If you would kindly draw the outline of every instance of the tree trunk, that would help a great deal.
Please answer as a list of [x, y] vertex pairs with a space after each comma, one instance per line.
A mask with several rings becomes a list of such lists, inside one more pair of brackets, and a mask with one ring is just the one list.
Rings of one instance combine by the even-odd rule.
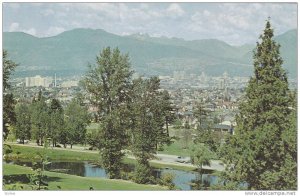
[[71, 148], [72, 150], [72, 145], [74, 144], [71, 144]]

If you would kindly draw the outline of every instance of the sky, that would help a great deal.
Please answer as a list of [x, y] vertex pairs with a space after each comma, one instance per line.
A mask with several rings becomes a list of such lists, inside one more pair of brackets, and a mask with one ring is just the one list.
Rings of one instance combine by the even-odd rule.
[[248, 43], [253, 44], [257, 41], [259, 36], [264, 28], [265, 23], [268, 17], [271, 17], [271, 23], [275, 31], [275, 35], [281, 34], [291, 29], [297, 28], [297, 3], [3, 3], [3, 32], [10, 32], [21, 31], [39, 37], [47, 37], [56, 35], [65, 31], [77, 28], [83, 28], [102, 29], [108, 32], [120, 35], [141, 34], [147, 34], [151, 36], [158, 37], [162, 36], [182, 38], [186, 40], [213, 39], [217, 39], [222, 40], [232, 45], [240, 45]]

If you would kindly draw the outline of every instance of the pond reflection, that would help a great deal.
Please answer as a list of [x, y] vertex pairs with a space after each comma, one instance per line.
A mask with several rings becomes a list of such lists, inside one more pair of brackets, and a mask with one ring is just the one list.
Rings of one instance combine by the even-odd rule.
[[[178, 189], [185, 190], [204, 190], [208, 188], [208, 187], [217, 183], [217, 176], [210, 174], [202, 174], [202, 180], [199, 180], [199, 173], [192, 171], [186, 171], [164, 168], [166, 169], [161, 169], [153, 168], [153, 175], [155, 178], [159, 178], [166, 173], [170, 173], [174, 175], [174, 179], [173, 182]], [[80, 176], [87, 177], [97, 177], [108, 178], [106, 171], [100, 165], [87, 162], [52, 162], [45, 166], [45, 170], [50, 171], [63, 173]], [[134, 172], [135, 166], [132, 164], [123, 164], [122, 171], [126, 173]], [[32, 162], [11, 162], [11, 163], [30, 167], [32, 166]]]

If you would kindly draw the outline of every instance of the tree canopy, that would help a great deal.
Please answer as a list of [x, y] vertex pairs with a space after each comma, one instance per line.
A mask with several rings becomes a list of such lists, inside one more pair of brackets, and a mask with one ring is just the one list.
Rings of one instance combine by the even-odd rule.
[[285, 190], [297, 188], [297, 176], [296, 178], [297, 169], [296, 140], [291, 138], [296, 138], [297, 133], [295, 123], [296, 123], [295, 112], [296, 108], [292, 108], [292, 103], [289, 92], [286, 72], [282, 68], [283, 61], [279, 51], [280, 46], [274, 40], [274, 34], [269, 20], [268, 20], [254, 52], [253, 60], [254, 64], [254, 74], [251, 78], [246, 89], [246, 94], [244, 100], [240, 104], [239, 109], [239, 113], [236, 118], [237, 124], [235, 131], [235, 135], [231, 137], [224, 148], [227, 154], [225, 158], [228, 165], [227, 179], [230, 181], [241, 182], [246, 182], [248, 185], [248, 189], [267, 190]]

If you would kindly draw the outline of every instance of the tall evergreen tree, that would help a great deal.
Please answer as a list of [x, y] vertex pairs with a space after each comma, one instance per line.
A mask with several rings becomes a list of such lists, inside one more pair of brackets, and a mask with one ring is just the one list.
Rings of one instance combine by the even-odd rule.
[[98, 114], [97, 118], [100, 122], [100, 132], [102, 140], [100, 142], [102, 147], [101, 152], [104, 167], [108, 173], [110, 178], [120, 178], [120, 173], [121, 161], [124, 154], [121, 150], [125, 145], [127, 140], [126, 137], [126, 128], [128, 116], [127, 104], [130, 100], [129, 95], [129, 88], [130, 90], [132, 72], [130, 69], [130, 64], [128, 55], [122, 55], [118, 49], [112, 50], [107, 46], [96, 59], [97, 66], [90, 66], [90, 70], [85, 77], [84, 82], [85, 89], [90, 95], [90, 103], [98, 108]]
[[261, 41], [257, 43], [256, 49], [254, 52], [254, 76], [252, 76], [246, 89], [246, 93], [244, 101], [240, 103], [239, 109], [239, 113], [236, 118], [237, 124], [235, 131], [235, 135], [231, 137], [224, 149], [226, 149], [227, 153], [226, 158], [229, 171], [227, 173], [228, 180], [234, 182], [248, 182], [248, 189], [271, 190], [284, 190], [297, 188], [297, 180], [296, 175], [297, 171], [296, 134], [296, 130], [295, 121], [291, 120], [293, 112], [297, 108], [292, 108], [293, 105], [290, 99], [286, 72], [282, 69], [283, 59], [280, 57], [279, 46], [273, 39], [273, 30], [268, 19], [263, 33], [260, 37]]
[[8, 92], [10, 88], [9, 79], [12, 73], [15, 69], [17, 65], [17, 64], [12, 61], [8, 59], [8, 55], [7, 51], [3, 50], [3, 77], [3, 126], [3, 138], [6, 139], [9, 133], [9, 126], [14, 125], [16, 121], [16, 118], [14, 109], [15, 105], [15, 101], [13, 95], [13, 94]]

